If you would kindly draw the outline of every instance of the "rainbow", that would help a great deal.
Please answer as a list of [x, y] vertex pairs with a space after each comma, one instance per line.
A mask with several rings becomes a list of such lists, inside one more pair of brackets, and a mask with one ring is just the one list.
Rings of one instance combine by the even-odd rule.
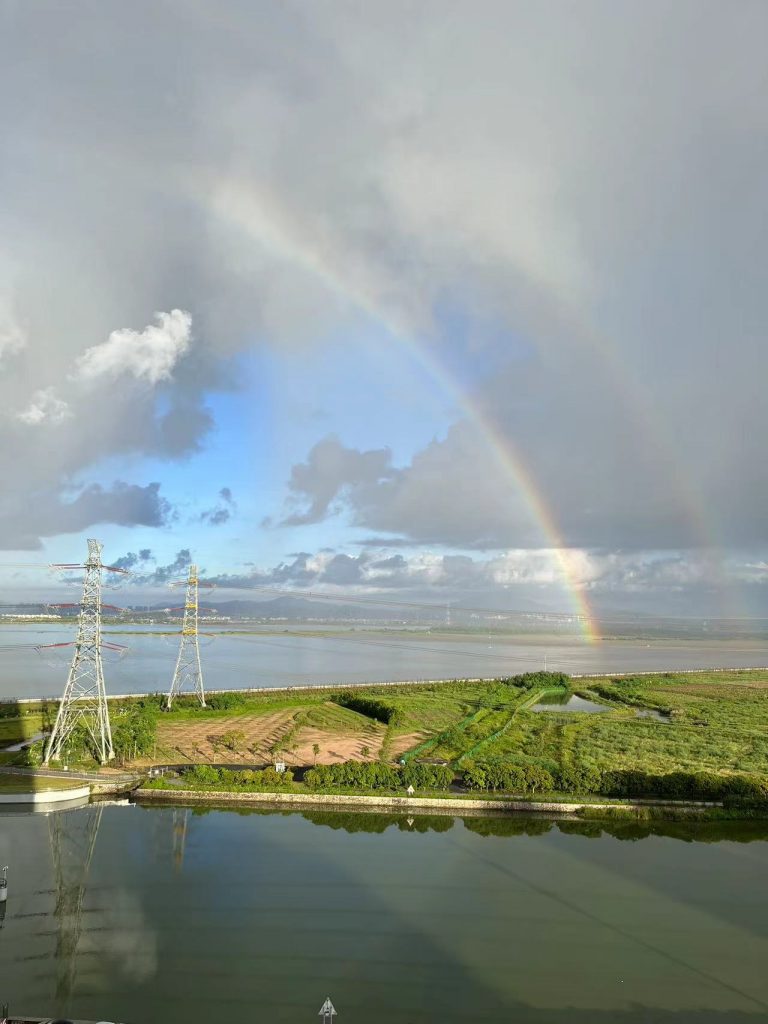
[[[579, 568], [575, 551], [566, 546], [555, 516], [530, 471], [515, 448], [467, 393], [465, 388], [427, 348], [400, 327], [361, 286], [348, 280], [344, 267], [335, 265], [333, 256], [308, 239], [305, 230], [283, 203], [260, 184], [233, 178], [212, 188], [201, 186], [195, 190], [194, 198], [220, 219], [246, 235], [276, 258], [297, 266], [320, 282], [346, 306], [363, 312], [385, 328], [393, 341], [426, 372], [484, 439], [500, 471], [522, 497], [559, 569], [574, 614], [578, 619], [585, 641], [594, 642], [598, 636], [598, 627]], [[642, 428], [645, 437], [659, 459], [670, 485], [678, 494], [706, 549], [718, 551], [702, 515], [702, 502], [685, 486], [684, 477], [668, 460], [672, 447], [665, 442], [637, 392], [621, 369], [611, 346], [591, 332], [586, 339], [582, 330], [580, 341], [597, 351], [604, 367], [627, 400], [628, 413]]]
[[257, 186], [230, 181], [227, 185], [198, 198], [212, 207], [215, 214], [251, 237], [277, 257], [299, 267], [317, 279], [343, 302], [365, 313], [385, 328], [393, 340], [429, 375], [484, 439], [501, 472], [522, 497], [559, 569], [571, 606], [585, 641], [592, 643], [599, 637], [596, 618], [591, 607], [571, 550], [565, 546], [555, 517], [523, 461], [506, 438], [502, 437], [486, 415], [472, 400], [456, 378], [417, 340], [405, 334], [365, 293], [342, 280], [341, 269], [336, 270], [331, 261], [309, 245], [285, 208]]

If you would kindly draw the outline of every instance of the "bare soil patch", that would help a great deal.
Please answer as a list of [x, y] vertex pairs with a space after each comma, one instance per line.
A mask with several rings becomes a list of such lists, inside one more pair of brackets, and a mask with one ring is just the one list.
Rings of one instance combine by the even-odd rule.
[[[271, 748], [291, 730], [296, 713], [295, 709], [288, 709], [261, 715], [236, 715], [191, 721], [158, 723], [157, 760], [221, 761], [249, 763], [272, 760]], [[235, 751], [229, 749], [223, 750], [216, 739], [229, 732], [242, 734], [244, 738]]]
[[[326, 764], [337, 763], [349, 760], [376, 760], [380, 753], [385, 731], [383, 727], [363, 734], [359, 733], [330, 732], [310, 727], [301, 728], [294, 740], [297, 749], [286, 752], [285, 760], [292, 764]], [[318, 744], [320, 750], [316, 757], [313, 751], [313, 744]], [[364, 747], [369, 753], [364, 753]]]
[[425, 740], [428, 734], [424, 732], [413, 732], [395, 737], [390, 745], [390, 752], [393, 759], [397, 759], [402, 754]]

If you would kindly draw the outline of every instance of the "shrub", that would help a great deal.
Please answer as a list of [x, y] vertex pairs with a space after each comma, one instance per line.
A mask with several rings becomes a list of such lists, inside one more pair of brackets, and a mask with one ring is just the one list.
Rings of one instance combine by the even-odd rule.
[[209, 785], [219, 782], [221, 778], [221, 771], [209, 765], [195, 765], [185, 773], [186, 777], [196, 784]]
[[241, 730], [236, 730], [232, 729], [222, 734], [218, 737], [222, 745], [232, 752], [236, 752], [244, 746], [246, 741], [246, 734]]
[[344, 692], [330, 698], [332, 702], [385, 724], [397, 724], [398, 716], [398, 710], [382, 701], [375, 698], [363, 696], [350, 692]]
[[523, 673], [503, 680], [506, 684], [527, 689], [531, 689], [543, 687], [571, 689], [571, 678], [565, 673], [543, 671]]
[[244, 706], [247, 702], [247, 695], [240, 693], [216, 693], [206, 695], [207, 707], [212, 710], [227, 710]]

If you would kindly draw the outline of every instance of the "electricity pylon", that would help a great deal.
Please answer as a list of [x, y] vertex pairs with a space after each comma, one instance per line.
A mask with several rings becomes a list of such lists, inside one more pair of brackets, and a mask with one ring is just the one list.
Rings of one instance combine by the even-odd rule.
[[101, 587], [103, 570], [122, 571], [102, 564], [101, 557], [103, 546], [98, 540], [88, 539], [88, 558], [84, 564], [58, 565], [62, 569], [83, 569], [85, 573], [74, 655], [70, 667], [66, 684], [59, 705], [56, 720], [45, 750], [43, 765], [47, 766], [51, 760], [59, 760], [63, 749], [75, 728], [80, 722], [84, 723], [92, 738], [97, 759], [103, 764], [114, 757], [101, 654]]
[[200, 660], [198, 637], [198, 593], [200, 584], [198, 570], [198, 565], [189, 565], [186, 587], [186, 596], [178, 657], [171, 685], [166, 700], [166, 710], [170, 710], [173, 700], [177, 696], [190, 684], [202, 707], [206, 706], [202, 671]]

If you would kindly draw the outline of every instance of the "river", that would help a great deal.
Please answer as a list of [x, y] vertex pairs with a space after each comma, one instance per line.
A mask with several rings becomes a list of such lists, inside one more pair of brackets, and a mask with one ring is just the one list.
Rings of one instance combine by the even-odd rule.
[[[0, 995], [16, 1012], [61, 1014], [142, 1024], [198, 1024], [229, 1021], [312, 1022], [326, 996], [332, 997], [340, 1024], [423, 1024], [430, 1022], [515, 1022], [519, 1024], [743, 1024], [768, 1020], [768, 827], [766, 823], [656, 826], [656, 835], [635, 826], [615, 827], [613, 836], [597, 825], [505, 818], [394, 817], [333, 812], [203, 811], [107, 806], [100, 812], [93, 808], [0, 816], [0, 862], [9, 864], [9, 900], [0, 939]], [[93, 845], [88, 878], [81, 870]]]
[[[206, 686], [211, 689], [508, 675], [545, 667], [570, 673], [663, 671], [669, 669], [768, 667], [768, 640], [608, 640], [591, 643], [571, 637], [445, 634], [330, 630], [318, 638], [266, 631], [256, 635], [243, 632], [202, 638], [201, 656]], [[74, 626], [34, 625], [0, 627], [0, 698], [59, 696], [64, 685], [71, 648], [45, 649], [39, 655], [33, 650], [2, 650], [3, 646], [18, 644], [50, 644], [73, 640]], [[106, 638], [129, 647], [127, 654], [114, 662], [107, 651], [104, 667], [108, 694], [164, 691], [169, 687], [176, 656], [176, 637], [162, 637], [160, 628], [126, 626]]]

